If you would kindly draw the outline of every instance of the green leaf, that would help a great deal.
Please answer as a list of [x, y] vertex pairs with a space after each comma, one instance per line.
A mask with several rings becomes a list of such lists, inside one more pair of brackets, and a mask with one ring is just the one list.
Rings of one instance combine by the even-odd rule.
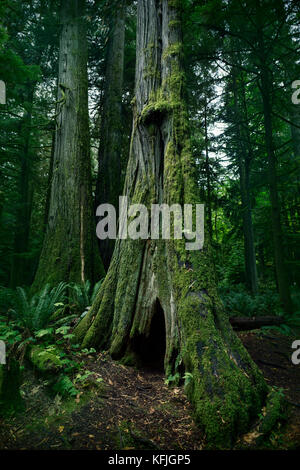
[[40, 330], [35, 333], [35, 337], [39, 338], [49, 335], [53, 333], [53, 328], [47, 328], [49, 329], [44, 329]]

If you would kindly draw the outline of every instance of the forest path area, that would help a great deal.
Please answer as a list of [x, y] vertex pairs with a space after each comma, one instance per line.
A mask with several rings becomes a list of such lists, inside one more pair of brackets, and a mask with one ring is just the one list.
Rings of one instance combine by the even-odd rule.
[[[95, 356], [87, 356], [84, 369], [103, 378], [103, 384], [97, 392], [93, 391], [87, 400], [78, 395], [70, 409], [58, 398], [50, 397], [42, 380], [37, 378], [32, 374], [24, 386], [24, 395], [26, 402], [26, 412], [1, 423], [0, 430], [1, 449], [70, 449], [119, 450], [123, 449], [184, 450], [200, 450], [203, 446], [203, 437], [192, 420], [192, 409], [185, 396], [183, 387], [168, 388], [163, 373], [151, 370], [136, 370], [113, 361], [104, 353], [100, 353]], [[290, 339], [276, 334], [250, 333], [239, 334], [244, 344], [261, 369], [268, 383], [284, 389], [287, 399], [291, 404], [288, 420], [284, 428], [274, 433], [272, 444], [275, 448], [300, 448], [300, 367], [292, 364]]]
[[289, 404], [289, 408], [286, 425], [283, 431], [278, 434], [274, 433], [274, 437], [275, 441], [273, 443], [275, 447], [284, 448], [300, 449], [300, 365], [294, 365], [291, 359], [294, 350], [291, 345], [295, 339], [281, 334], [274, 331], [264, 333], [258, 330], [257, 333], [253, 332], [248, 332], [240, 334], [241, 340], [253, 359], [261, 370], [268, 385], [277, 387], [283, 389], [286, 399]]
[[42, 381], [31, 375], [25, 388], [26, 402], [26, 413], [6, 422], [0, 423], [0, 449], [91, 449], [100, 450], [123, 449], [201, 449], [201, 436], [191, 416], [192, 409], [186, 398], [182, 387], [171, 388], [166, 385], [163, 371], [137, 370], [132, 367], [126, 367], [114, 361], [103, 352], [95, 356], [88, 356], [85, 362], [85, 370], [103, 378], [103, 384], [98, 392], [91, 394], [83, 405], [79, 396], [74, 401], [78, 403], [73, 412], [68, 410], [60, 400], [50, 400]]

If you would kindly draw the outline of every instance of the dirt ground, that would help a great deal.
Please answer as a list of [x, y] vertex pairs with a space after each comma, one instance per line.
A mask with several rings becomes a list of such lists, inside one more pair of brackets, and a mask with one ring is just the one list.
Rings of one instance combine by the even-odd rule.
[[[162, 373], [151, 370], [137, 370], [112, 361], [106, 354], [100, 353], [93, 357], [87, 356], [84, 367], [98, 377], [102, 377], [103, 381], [98, 389], [90, 393], [88, 399], [83, 396], [78, 396], [66, 404], [59, 396], [51, 397], [43, 380], [37, 378], [32, 374], [28, 376], [23, 388], [23, 394], [26, 404], [26, 412], [9, 419], [0, 421], [0, 449], [72, 449], [117, 450], [121, 449], [202, 450], [204, 443], [204, 437], [197, 428], [192, 419], [192, 409], [186, 398], [182, 387], [170, 388], [164, 382], [165, 378]], [[300, 449], [300, 366], [293, 365], [291, 361], [291, 339], [275, 333], [251, 332], [240, 334], [241, 339], [255, 361], [261, 369], [268, 383], [284, 389], [286, 397], [290, 405], [287, 422], [272, 437], [268, 446], [277, 449]]]

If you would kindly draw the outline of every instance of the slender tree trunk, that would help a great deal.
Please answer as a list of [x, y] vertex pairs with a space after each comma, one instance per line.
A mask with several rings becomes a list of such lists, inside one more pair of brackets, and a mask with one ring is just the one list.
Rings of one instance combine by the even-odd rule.
[[286, 313], [292, 313], [292, 305], [289, 287], [289, 277], [285, 262], [283, 240], [282, 233], [279, 198], [277, 184], [277, 166], [273, 143], [272, 115], [271, 94], [271, 83], [268, 69], [266, 63], [266, 58], [264, 52], [264, 44], [262, 34], [260, 41], [261, 45], [261, 84], [260, 88], [262, 97], [264, 118], [265, 135], [266, 147], [268, 159], [269, 188], [270, 192], [271, 210], [271, 217], [273, 236], [273, 240], [275, 264], [279, 295], [284, 309]]
[[[257, 272], [252, 218], [251, 205], [250, 182], [250, 165], [252, 152], [250, 138], [248, 130], [247, 112], [245, 100], [245, 91], [242, 77], [241, 80], [241, 86], [238, 90], [236, 71], [233, 71], [233, 83], [234, 99], [235, 117], [238, 141], [240, 149], [238, 159], [240, 182], [240, 187], [242, 207], [243, 230], [244, 240], [244, 251], [245, 265], [246, 283], [248, 288], [252, 294], [256, 294], [258, 290]], [[243, 111], [240, 112], [239, 93], [243, 94], [242, 99]], [[246, 122], [242, 127], [241, 122]]]
[[293, 147], [294, 155], [296, 158], [300, 158], [300, 104], [297, 105], [293, 104], [291, 106], [291, 131]]
[[35, 291], [46, 283], [55, 284], [61, 281], [67, 281], [82, 282], [88, 279], [93, 282], [99, 278], [99, 270], [103, 269], [97, 254], [94, 220], [92, 212], [91, 175], [89, 145], [87, 62], [87, 44], [85, 23], [83, 19], [85, 8], [84, 0], [61, 1], [61, 34], [60, 38], [58, 96], [59, 106], [55, 142], [55, 146], [48, 223], [38, 268], [33, 287]]
[[30, 179], [32, 168], [32, 158], [30, 145], [31, 137], [31, 129], [32, 112], [34, 92], [34, 84], [31, 84], [28, 91], [28, 103], [21, 126], [21, 134], [23, 141], [23, 147], [20, 156], [21, 164], [19, 182], [19, 197], [17, 209], [14, 242], [14, 252], [12, 260], [10, 283], [11, 287], [21, 286], [27, 283], [27, 259], [25, 254], [28, 250], [29, 236], [32, 205], [32, 199]]
[[[104, 100], [102, 112], [99, 153], [98, 158], [98, 175], [96, 189], [96, 206], [105, 203], [109, 203], [113, 205], [118, 213], [119, 197], [122, 191], [121, 184], [121, 157], [122, 135], [122, 117], [121, 113], [122, 101], [124, 58], [125, 24], [125, 0], [122, 0], [118, 6], [115, 16], [111, 22], [107, 51], [105, 81]], [[105, 268], [108, 269], [113, 251], [114, 245], [113, 240], [107, 239], [99, 242], [100, 252]]]
[[243, 230], [244, 234], [245, 256], [246, 280], [248, 288], [252, 294], [257, 294], [258, 290], [257, 272], [256, 265], [256, 260], [253, 228], [250, 195], [250, 175], [249, 160], [241, 158], [239, 169], [240, 175], [240, 181], [243, 217]]
[[207, 193], [207, 214], [208, 230], [211, 240], [212, 238], [212, 217], [211, 196], [211, 182], [210, 165], [209, 160], [208, 137], [208, 129], [207, 116], [208, 110], [207, 105], [207, 101], [205, 100], [204, 120], [205, 134], [205, 165], [206, 171]]
[[[103, 285], [90, 311], [75, 330], [76, 340], [81, 342], [83, 346], [109, 347], [112, 357], [139, 363], [147, 362], [151, 356], [155, 359], [164, 352], [165, 374], [189, 372], [192, 378], [186, 389], [195, 409], [196, 420], [205, 431], [209, 444], [215, 447], [230, 446], [236, 434], [244, 431], [262, 406], [267, 391], [267, 387], [260, 372], [233, 331], [217, 294], [208, 236], [202, 250], [190, 251], [185, 250], [185, 240], [117, 240], [111, 264]], [[181, 2], [176, 0], [138, 0], [136, 87], [132, 141], [124, 192], [129, 197], [129, 203], [143, 203], [150, 209], [151, 203], [182, 204], [199, 202], [195, 174], [195, 167], [190, 146], [188, 117], [184, 97], [184, 74], [181, 63], [182, 45], [179, 10]], [[165, 341], [165, 352], [162, 345]]]

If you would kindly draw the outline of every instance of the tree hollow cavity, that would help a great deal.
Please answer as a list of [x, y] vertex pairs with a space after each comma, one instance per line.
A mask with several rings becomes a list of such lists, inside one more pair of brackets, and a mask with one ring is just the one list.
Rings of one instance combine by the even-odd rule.
[[154, 302], [152, 318], [150, 326], [147, 332], [136, 337], [133, 343], [133, 348], [138, 360], [139, 366], [153, 371], [162, 372], [164, 371], [164, 362], [166, 350], [166, 332], [164, 312], [158, 299]]

